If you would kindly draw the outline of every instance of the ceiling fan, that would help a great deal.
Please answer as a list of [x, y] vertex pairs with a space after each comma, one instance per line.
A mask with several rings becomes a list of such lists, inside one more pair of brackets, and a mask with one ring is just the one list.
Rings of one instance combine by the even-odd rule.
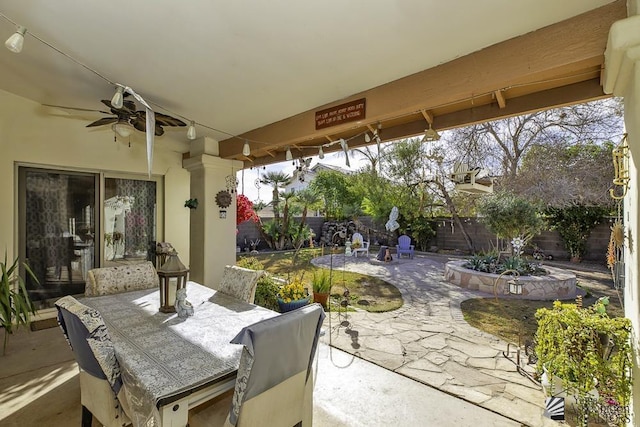
[[[142, 132], [146, 131], [146, 110], [136, 110], [136, 106], [135, 102], [129, 99], [124, 99], [122, 108], [116, 108], [112, 105], [110, 100], [101, 100], [102, 103], [108, 107], [110, 111], [106, 111], [89, 109], [69, 107], [47, 104], [42, 104], [51, 107], [72, 110], [97, 112], [113, 116], [101, 118], [87, 125], [86, 127], [96, 127], [111, 124], [112, 129], [121, 136], [126, 137], [130, 135], [134, 129]], [[155, 112], [155, 135], [160, 136], [164, 134], [163, 126], [170, 126], [183, 127], [187, 124], [181, 120], [165, 114]], [[126, 93], [122, 95], [126, 98], [130, 94]]]
[[[112, 128], [122, 136], [129, 136], [122, 134], [126, 132], [123, 128], [134, 126], [132, 127], [142, 132], [146, 132], [146, 114], [145, 110], [136, 110], [136, 105], [133, 100], [124, 99], [122, 108], [114, 108], [110, 100], [101, 100], [102, 103], [109, 107], [111, 113], [99, 111], [106, 114], [112, 114], [115, 116], [104, 117], [89, 124], [85, 127], [94, 127], [112, 124]], [[187, 124], [179, 119], [161, 113], [155, 112], [155, 135], [160, 136], [164, 134], [163, 126], [170, 126], [183, 127]], [[123, 94], [126, 97], [128, 93]]]

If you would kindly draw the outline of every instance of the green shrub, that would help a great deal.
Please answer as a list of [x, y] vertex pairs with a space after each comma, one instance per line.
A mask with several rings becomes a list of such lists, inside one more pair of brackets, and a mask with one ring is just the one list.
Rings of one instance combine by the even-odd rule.
[[277, 296], [280, 289], [280, 284], [275, 281], [271, 276], [265, 275], [260, 278], [257, 283], [256, 292], [254, 303], [258, 305], [275, 311], [279, 311], [279, 307], [277, 301]]
[[237, 259], [236, 265], [240, 267], [246, 268], [254, 270], [261, 270], [265, 269], [263, 263], [256, 258], [254, 257], [243, 257], [238, 260]]
[[[610, 318], [606, 313], [607, 298], [602, 298], [589, 308], [580, 308], [573, 304], [566, 304], [556, 301], [551, 309], [544, 308], [538, 309], [535, 316], [538, 322], [536, 337], [537, 370], [539, 374], [548, 373], [549, 379], [558, 378], [562, 381], [562, 386], [569, 393], [575, 393], [578, 400], [578, 409], [586, 417], [599, 406], [611, 409], [624, 410], [630, 403], [632, 381], [630, 375], [633, 357], [630, 341], [631, 333], [631, 324], [628, 318]], [[591, 392], [594, 388], [598, 391], [599, 399], [593, 404]], [[625, 425], [624, 420], [620, 419], [616, 425]]]

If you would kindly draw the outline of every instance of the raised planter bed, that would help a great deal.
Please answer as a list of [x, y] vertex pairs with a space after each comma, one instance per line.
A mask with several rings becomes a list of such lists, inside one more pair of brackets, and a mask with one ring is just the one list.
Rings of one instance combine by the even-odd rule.
[[546, 266], [542, 267], [550, 274], [542, 276], [520, 276], [518, 281], [524, 285], [522, 295], [514, 295], [508, 294], [507, 282], [513, 278], [505, 274], [499, 279], [494, 292], [494, 285], [499, 275], [495, 274], [479, 272], [463, 267], [466, 261], [450, 261], [445, 265], [444, 276], [445, 280], [461, 287], [482, 292], [502, 298], [506, 297], [523, 299], [540, 300], [572, 299], [577, 296], [576, 275], [566, 270]]

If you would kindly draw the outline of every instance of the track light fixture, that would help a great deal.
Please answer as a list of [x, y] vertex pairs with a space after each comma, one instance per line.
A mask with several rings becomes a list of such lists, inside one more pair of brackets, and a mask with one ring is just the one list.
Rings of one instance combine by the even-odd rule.
[[286, 154], [286, 160], [289, 161], [293, 159], [292, 153], [291, 152], [290, 147], [287, 147]]
[[26, 27], [18, 26], [16, 32], [13, 34], [6, 40], [5, 45], [7, 49], [14, 53], [20, 53], [22, 50], [24, 42], [24, 36], [27, 30]]
[[251, 151], [249, 143], [246, 139], [245, 142], [243, 146], [242, 154], [245, 156], [249, 156], [251, 153]]
[[190, 140], [195, 140], [197, 136], [196, 131], [195, 125], [195, 121], [191, 121], [187, 132], [187, 138]]
[[111, 101], [112, 108], [119, 109], [123, 107], [123, 97], [124, 89], [122, 86], [118, 86], [115, 93], [112, 98]]

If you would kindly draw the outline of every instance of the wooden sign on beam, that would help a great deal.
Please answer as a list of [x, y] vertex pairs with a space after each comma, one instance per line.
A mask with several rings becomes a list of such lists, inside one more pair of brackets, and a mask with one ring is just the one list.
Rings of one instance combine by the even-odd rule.
[[360, 99], [343, 104], [319, 111], [315, 113], [316, 130], [338, 125], [344, 123], [361, 120], [365, 119], [366, 113], [366, 98]]

